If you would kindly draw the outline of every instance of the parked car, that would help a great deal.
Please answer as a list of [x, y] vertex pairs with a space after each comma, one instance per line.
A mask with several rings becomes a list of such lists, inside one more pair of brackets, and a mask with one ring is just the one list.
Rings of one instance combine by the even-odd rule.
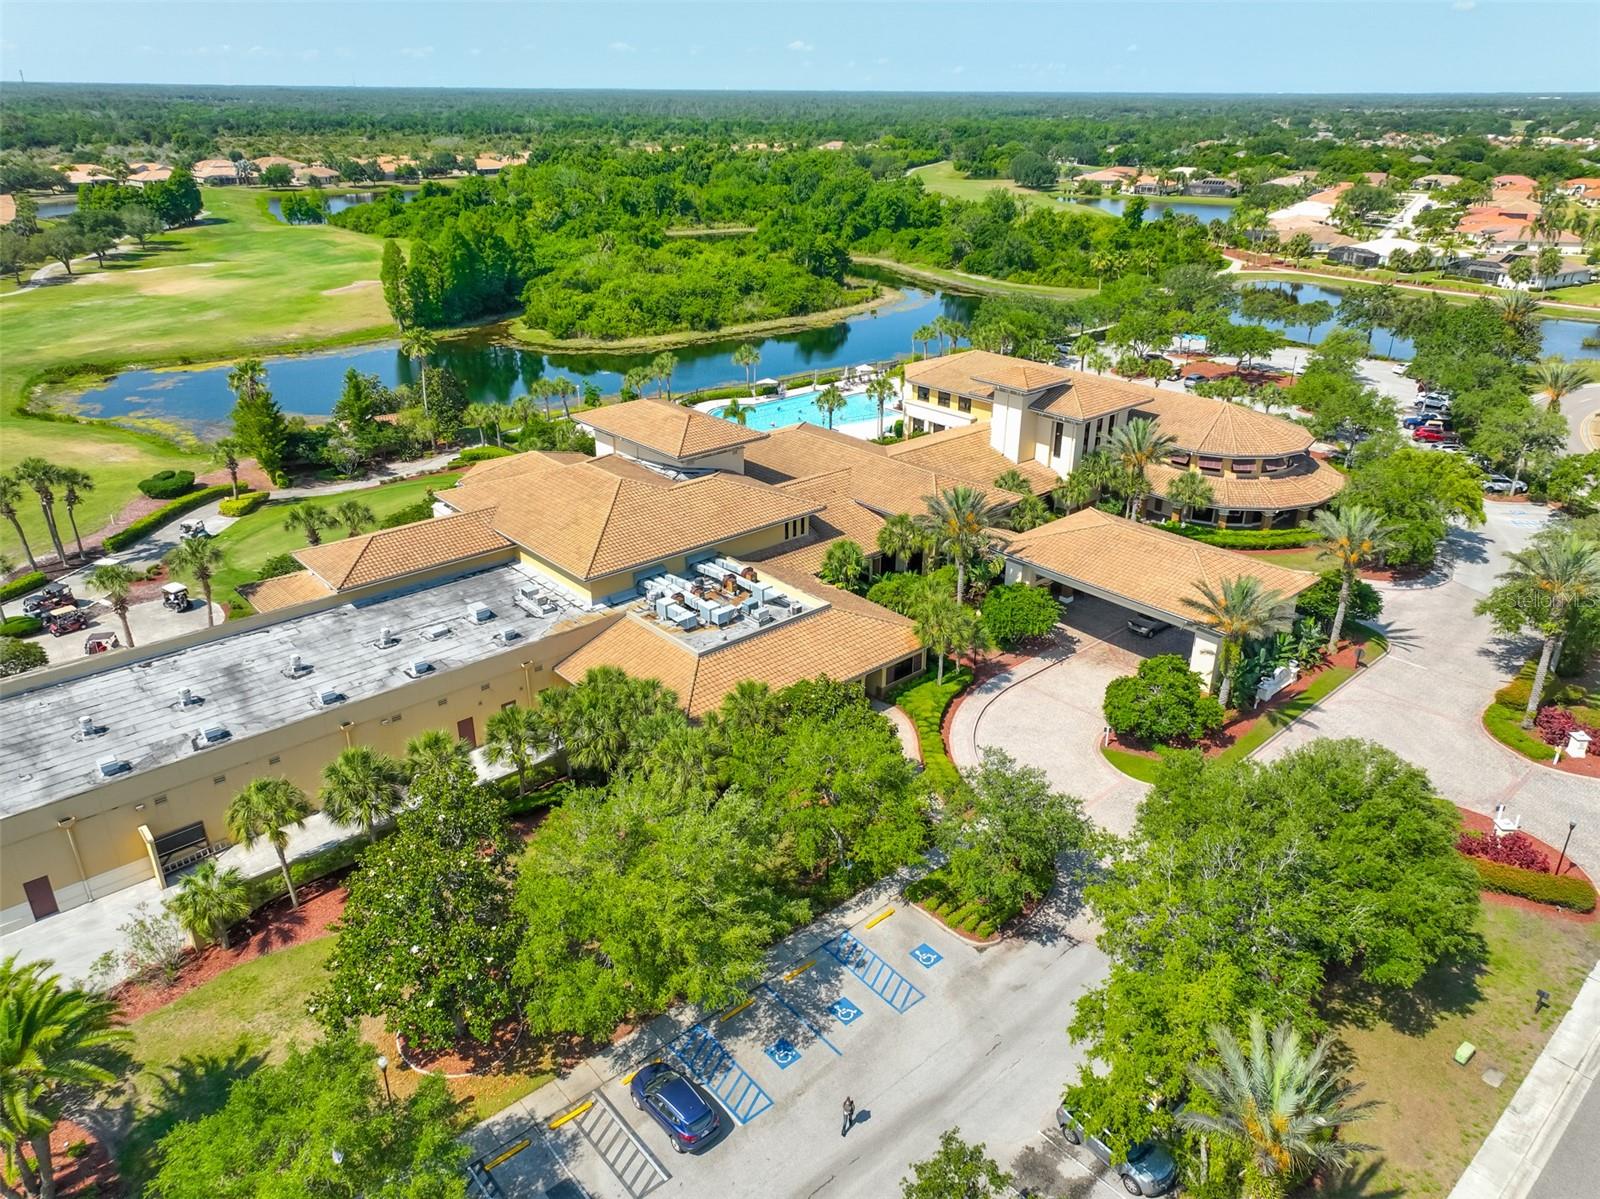
[[22, 604], [23, 614], [42, 618], [46, 614], [65, 605], [75, 604], [75, 600], [69, 585], [59, 582], [54, 582], [49, 584], [39, 592], [25, 599]]
[[1409, 363], [1400, 363], [1392, 367], [1392, 373], [1399, 376], [1404, 376], [1408, 373], [1409, 367]]
[[[1178, 1173], [1176, 1163], [1169, 1151], [1157, 1142], [1143, 1141], [1135, 1144], [1128, 1149], [1125, 1159], [1113, 1167], [1127, 1193], [1140, 1196], [1157, 1196], [1165, 1194], [1175, 1187]], [[1103, 1164], [1111, 1165], [1116, 1155], [1111, 1146], [1112, 1134], [1103, 1130], [1098, 1136], [1086, 1133], [1081, 1123], [1064, 1105], [1057, 1109], [1057, 1123], [1063, 1137], [1069, 1144], [1086, 1146]]]
[[1488, 475], [1483, 484], [1483, 491], [1495, 494], [1521, 494], [1528, 490], [1527, 481], [1520, 479], [1515, 480], [1502, 474], [1493, 473]]
[[1405, 416], [1401, 422], [1403, 428], [1415, 429], [1437, 418], [1430, 412], [1421, 412]]
[[657, 1061], [648, 1064], [635, 1073], [630, 1084], [630, 1097], [635, 1107], [651, 1116], [666, 1131], [675, 1152], [685, 1153], [702, 1146], [721, 1129], [721, 1119], [715, 1104], [694, 1081], [665, 1063]]
[[88, 611], [78, 608], [75, 604], [56, 609], [46, 614], [44, 618], [45, 627], [52, 635], [57, 637], [86, 628], [91, 623]]
[[1148, 639], [1152, 638], [1172, 627], [1169, 623], [1141, 614], [1136, 614], [1127, 620], [1127, 628], [1136, 635]]
[[1434, 443], [1442, 443], [1450, 438], [1450, 434], [1442, 428], [1430, 424], [1421, 426], [1413, 429], [1412, 436], [1415, 441]]

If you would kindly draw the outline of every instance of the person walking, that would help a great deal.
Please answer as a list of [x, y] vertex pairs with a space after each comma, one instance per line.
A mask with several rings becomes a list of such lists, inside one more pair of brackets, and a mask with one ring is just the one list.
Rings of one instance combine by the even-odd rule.
[[843, 1120], [841, 1132], [841, 1137], [846, 1136], [854, 1124], [855, 1106], [852, 1098], [847, 1096], [843, 1103]]

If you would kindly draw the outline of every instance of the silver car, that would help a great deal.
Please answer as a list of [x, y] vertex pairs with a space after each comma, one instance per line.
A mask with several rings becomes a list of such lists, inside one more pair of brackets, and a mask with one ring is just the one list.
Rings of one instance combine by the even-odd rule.
[[[1157, 1196], [1166, 1194], [1175, 1187], [1177, 1180], [1176, 1162], [1166, 1148], [1154, 1141], [1142, 1141], [1129, 1148], [1124, 1161], [1112, 1166], [1127, 1193], [1138, 1196]], [[1081, 1122], [1063, 1105], [1057, 1109], [1057, 1123], [1063, 1137], [1070, 1144], [1084, 1146], [1105, 1165], [1112, 1165], [1115, 1154], [1109, 1144], [1110, 1133], [1104, 1130], [1098, 1135], [1086, 1133]]]

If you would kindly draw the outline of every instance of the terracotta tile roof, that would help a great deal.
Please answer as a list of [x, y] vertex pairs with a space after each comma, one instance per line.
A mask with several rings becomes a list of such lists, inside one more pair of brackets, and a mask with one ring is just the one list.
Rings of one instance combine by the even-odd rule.
[[473, 513], [417, 522], [295, 551], [295, 558], [337, 592], [363, 586], [509, 548], [509, 542], [493, 530], [485, 519]]
[[9, 224], [16, 216], [15, 198], [10, 194], [0, 194], [0, 225]]
[[[796, 578], [791, 584], [825, 601], [828, 606], [697, 655], [685, 645], [634, 614], [621, 619], [556, 666], [557, 673], [569, 682], [578, 683], [589, 669], [604, 665], [617, 666], [631, 675], [658, 679], [674, 692], [689, 715], [697, 718], [714, 709], [741, 680], [756, 680], [777, 689], [820, 674], [841, 680], [855, 679], [918, 652], [921, 647], [910, 621], [878, 606], [808, 578]], [[762, 572], [788, 583], [767, 562]]]
[[1070, 378], [1060, 387], [1051, 389], [1029, 404], [1034, 411], [1083, 422], [1125, 409], [1139, 403], [1150, 394], [1152, 388], [1123, 379], [1077, 371], [1064, 371]]
[[1174, 437], [1180, 449], [1213, 456], [1272, 456], [1299, 453], [1308, 450], [1314, 439], [1304, 427], [1245, 405], [1169, 390], [1148, 388], [1146, 401], [1139, 405], [1139, 414], [1154, 417], [1160, 431]]
[[991, 498], [1006, 502], [1009, 494], [994, 488], [994, 480], [1010, 470], [1017, 470], [1038, 493], [1046, 492], [1060, 482], [1060, 476], [1043, 463], [1034, 461], [1016, 464], [990, 445], [990, 427], [986, 422], [925, 435], [885, 447], [886, 454], [897, 461], [924, 467], [941, 475], [956, 476], [992, 493]]
[[858, 501], [850, 492], [851, 471], [843, 469], [778, 485], [781, 490], [810, 499], [825, 506], [810, 519], [810, 531], [799, 545], [746, 556], [749, 561], [763, 561], [773, 567], [803, 576], [816, 576], [830, 544], [841, 539], [853, 540], [869, 558], [876, 550], [878, 532], [885, 523], [885, 518]]
[[279, 155], [267, 155], [250, 160], [258, 167], [263, 170], [275, 165], [283, 165], [288, 167], [292, 170], [301, 168], [307, 165], [301, 161]]
[[255, 585], [248, 593], [248, 599], [257, 612], [269, 612], [324, 598], [335, 592], [309, 570], [305, 569], [265, 580]]
[[1492, 187], [1497, 190], [1534, 192], [1539, 188], [1536, 180], [1525, 175], [1513, 174], [1496, 175], [1491, 181]]
[[1241, 575], [1254, 575], [1265, 587], [1291, 597], [1318, 581], [1316, 573], [1288, 569], [1258, 558], [1207, 545], [1090, 508], [1012, 537], [1005, 551], [1007, 556], [1081, 583], [1087, 587], [1119, 597], [1140, 611], [1192, 623], [1194, 614], [1182, 600], [1197, 597], [1196, 584], [1203, 581], [1213, 586]]
[[128, 175], [128, 182], [134, 184], [141, 184], [166, 181], [171, 178], [172, 168], [156, 166], [137, 170]]
[[715, 473], [677, 483], [632, 464], [611, 464], [585, 458], [570, 462], [554, 461], [555, 456], [535, 452], [515, 456], [521, 470], [509, 466], [514, 458], [492, 460], [501, 470], [482, 480], [475, 471], [439, 497], [459, 512], [484, 512], [492, 528], [565, 572], [582, 579], [597, 578], [722, 542], [819, 511], [819, 504], [737, 475]]
[[1314, 193], [1307, 198], [1307, 202], [1325, 203], [1331, 205], [1336, 204], [1342, 195], [1353, 187], [1353, 182], [1341, 182]]
[[912, 384], [984, 399], [990, 398], [996, 385], [1014, 391], [1031, 392], [1069, 381], [1073, 372], [1051, 365], [980, 350], [971, 350], [907, 364], [904, 370], [906, 379]]
[[767, 437], [765, 432], [748, 429], [735, 422], [712, 416], [674, 402], [645, 398], [583, 411], [575, 416], [576, 423], [597, 431], [628, 440], [674, 459], [685, 460], [742, 446]]
[[[1204, 481], [1211, 487], [1217, 507], [1238, 510], [1284, 510], [1326, 504], [1346, 486], [1346, 477], [1327, 463], [1308, 457], [1301, 467], [1286, 473], [1253, 479], [1243, 479], [1230, 476], [1204, 476]], [[1155, 494], [1165, 497], [1169, 483], [1186, 470], [1165, 464], [1154, 464], [1145, 471]]]

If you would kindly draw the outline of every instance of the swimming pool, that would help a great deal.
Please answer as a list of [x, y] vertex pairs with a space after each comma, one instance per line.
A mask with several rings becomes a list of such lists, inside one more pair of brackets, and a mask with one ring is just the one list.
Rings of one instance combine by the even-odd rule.
[[[827, 417], [816, 408], [815, 400], [822, 390], [818, 388], [789, 394], [783, 398], [741, 404], [748, 412], [746, 427], [757, 430], [771, 430], [803, 422], [824, 427], [828, 425]], [[878, 410], [876, 402], [863, 392], [846, 395], [846, 405], [833, 414], [834, 427], [855, 422], [876, 421]], [[726, 409], [721, 407], [713, 410], [712, 415], [724, 416]], [[885, 414], [886, 424], [893, 422], [887, 404]]]

